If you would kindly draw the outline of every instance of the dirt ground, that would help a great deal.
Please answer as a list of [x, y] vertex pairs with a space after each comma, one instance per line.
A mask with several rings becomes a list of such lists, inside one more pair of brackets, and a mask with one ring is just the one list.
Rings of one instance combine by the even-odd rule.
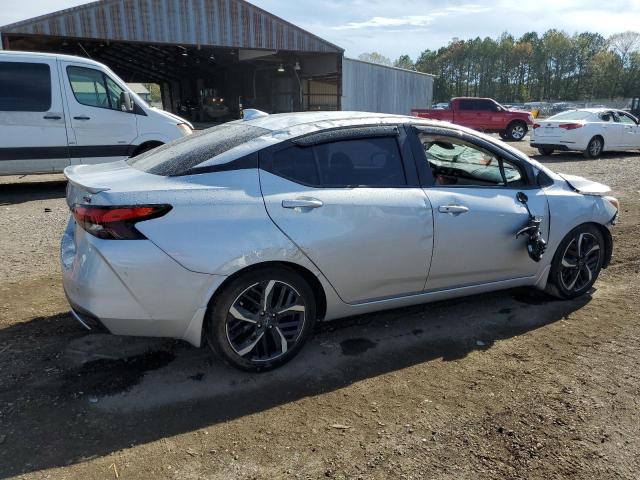
[[[640, 154], [608, 154], [598, 160], [586, 160], [574, 153], [539, 159], [556, 171], [577, 174], [611, 185], [623, 208], [616, 230], [613, 264], [603, 273], [591, 294], [575, 301], [554, 301], [535, 291], [513, 290], [352, 318], [322, 325], [298, 358], [280, 370], [257, 376], [228, 369], [206, 352], [177, 341], [130, 339], [87, 333], [69, 316], [59, 277], [58, 245], [66, 220], [63, 177], [0, 178], [0, 477], [68, 479], [272, 479], [276, 478], [421, 479], [638, 479], [640, 475]], [[525, 144], [516, 145], [533, 154]]]

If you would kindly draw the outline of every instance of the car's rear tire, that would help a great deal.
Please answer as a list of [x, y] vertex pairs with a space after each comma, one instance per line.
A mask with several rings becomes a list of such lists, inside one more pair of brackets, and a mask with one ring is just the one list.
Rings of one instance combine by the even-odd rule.
[[522, 141], [525, 137], [527, 133], [528, 129], [526, 123], [519, 121], [513, 121], [507, 128], [506, 133], [508, 139], [515, 141]]
[[549, 156], [553, 154], [555, 150], [552, 148], [538, 148], [538, 150], [540, 154], [545, 156]]
[[231, 281], [214, 300], [207, 313], [205, 331], [207, 341], [214, 352], [230, 365], [243, 370], [254, 372], [265, 371], [278, 367], [291, 360], [300, 350], [312, 332], [316, 318], [316, 303], [313, 291], [303, 277], [291, 269], [270, 267], [259, 270], [248, 272]]
[[594, 136], [590, 141], [587, 148], [584, 152], [584, 158], [598, 158], [602, 153], [604, 145], [604, 140], [599, 136]]
[[597, 279], [602, 267], [605, 257], [605, 240], [599, 229], [593, 225], [586, 224], [575, 228], [563, 239], [556, 252], [552, 261], [547, 288], [547, 292], [555, 296], [566, 299], [570, 299], [578, 297], [589, 291]]

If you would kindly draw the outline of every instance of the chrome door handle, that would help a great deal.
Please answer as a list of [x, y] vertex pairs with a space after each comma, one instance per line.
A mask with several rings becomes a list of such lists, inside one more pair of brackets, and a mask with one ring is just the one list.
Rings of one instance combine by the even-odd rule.
[[323, 206], [323, 202], [320, 200], [312, 198], [297, 198], [299, 199], [287, 200], [282, 200], [282, 207], [290, 209], [301, 208], [318, 208]]
[[90, 120], [90, 117], [84, 116], [75, 116], [77, 117], [72, 117], [76, 120], [82, 120], [87, 121], [85, 120]]
[[438, 210], [442, 213], [445, 213], [453, 215], [458, 215], [463, 213], [467, 213], [469, 210], [469, 208], [464, 206], [458, 205], [447, 205], [445, 206], [440, 206]]

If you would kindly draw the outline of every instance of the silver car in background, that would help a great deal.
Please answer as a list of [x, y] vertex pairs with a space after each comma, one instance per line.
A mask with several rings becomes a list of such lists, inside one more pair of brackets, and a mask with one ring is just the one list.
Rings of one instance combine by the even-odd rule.
[[587, 293], [610, 260], [613, 246], [609, 230], [619, 212], [617, 199], [606, 196], [608, 187], [581, 178], [558, 175], [497, 139], [458, 126], [411, 117], [349, 112], [326, 112], [268, 115], [253, 111], [242, 120], [212, 128], [125, 161], [99, 165], [80, 165], [67, 168], [67, 199], [72, 215], [62, 241], [61, 256], [64, 288], [75, 317], [89, 329], [105, 328], [112, 334], [175, 337], [199, 347], [205, 340], [227, 363], [253, 372], [276, 367], [293, 358], [310, 335], [315, 322], [513, 287], [531, 286], [568, 299]]

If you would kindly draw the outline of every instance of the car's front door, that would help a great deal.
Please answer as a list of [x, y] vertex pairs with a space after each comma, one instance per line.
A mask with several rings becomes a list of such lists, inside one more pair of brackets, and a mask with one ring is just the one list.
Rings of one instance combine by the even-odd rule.
[[476, 137], [448, 134], [444, 130], [416, 129], [419, 146], [419, 168], [427, 178], [425, 189], [433, 209], [434, 219], [434, 252], [426, 287], [428, 291], [467, 286], [534, 276], [539, 272], [539, 265], [528, 256], [525, 238], [515, 239], [516, 232], [528, 223], [526, 207], [516, 199], [518, 192], [525, 192], [528, 197], [528, 206], [533, 214], [542, 218], [543, 237], [547, 238], [549, 225], [547, 198], [540, 188], [533, 186], [525, 167], [512, 158], [506, 158], [479, 139], [480, 145], [472, 142]]
[[8, 61], [0, 60], [0, 174], [44, 173], [62, 170], [70, 164], [67, 143], [67, 134], [56, 60], [52, 58], [40, 57], [36, 59], [18, 56]]
[[404, 130], [393, 127], [375, 127], [345, 130], [326, 136], [307, 137], [302, 144], [289, 143], [260, 154], [260, 180], [267, 211], [274, 222], [322, 272], [345, 302], [354, 304], [370, 300], [421, 292], [427, 275], [432, 251], [433, 234], [432, 213], [428, 198], [418, 183], [415, 168], [401, 152], [405, 143]]
[[621, 112], [619, 115], [619, 122], [621, 130], [621, 147], [625, 149], [640, 149], [640, 127], [630, 115]]
[[105, 73], [100, 70], [85, 65], [65, 62], [63, 76], [69, 105], [71, 130], [74, 136], [70, 149], [73, 163], [102, 163], [127, 158], [134, 148], [133, 142], [138, 136], [137, 119], [134, 113], [121, 110], [120, 94], [124, 89]]

